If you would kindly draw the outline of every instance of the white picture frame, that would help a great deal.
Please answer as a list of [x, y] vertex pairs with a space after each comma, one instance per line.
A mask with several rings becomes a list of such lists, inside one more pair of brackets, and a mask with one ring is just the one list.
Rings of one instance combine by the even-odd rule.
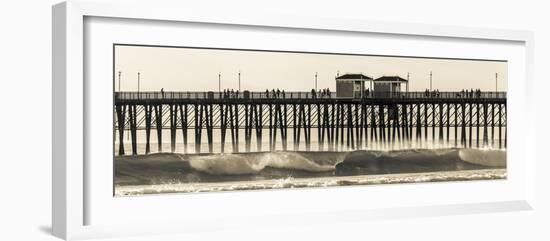
[[[534, 199], [534, 169], [536, 158], [533, 153], [534, 140], [529, 118], [525, 118], [532, 110], [520, 106], [532, 106], [533, 100], [529, 95], [533, 90], [533, 34], [528, 31], [488, 29], [400, 23], [361, 21], [346, 19], [326, 19], [268, 15], [256, 16], [252, 13], [248, 16], [222, 15], [210, 15], [207, 10], [187, 9], [184, 3], [170, 2], [103, 2], [72, 0], [53, 6], [53, 95], [53, 169], [52, 220], [53, 234], [64, 239], [78, 239], [129, 235], [199, 231], [243, 225], [274, 223], [281, 225], [295, 225], [303, 222], [318, 223], [409, 217], [521, 210], [531, 210]], [[93, 204], [96, 208], [90, 209], [90, 202], [96, 202], [89, 198], [91, 190], [86, 174], [92, 166], [87, 160], [86, 122], [95, 117], [87, 114], [85, 72], [85, 19], [94, 17], [187, 23], [221, 24], [228, 28], [243, 26], [258, 28], [294, 29], [340, 33], [368, 33], [407, 37], [415, 36], [430, 39], [469, 41], [502, 42], [517, 46], [522, 52], [516, 65], [518, 77], [513, 85], [509, 85], [510, 125], [525, 129], [510, 129], [510, 139], [508, 157], [510, 161], [508, 180], [461, 183], [440, 183], [425, 185], [384, 185], [354, 188], [334, 188], [327, 192], [320, 189], [283, 190], [185, 195], [152, 196], [123, 199], [112, 198], [111, 208]], [[473, 190], [457, 192], [468, 194], [475, 192], [481, 196], [454, 200], [451, 194], [447, 199], [436, 201], [411, 200], [382, 203], [383, 199], [371, 200], [373, 208], [352, 206], [320, 210], [321, 204], [306, 206], [309, 199], [322, 200], [337, 193], [342, 197], [377, 192], [382, 197], [410, 190], [410, 194], [425, 193], [429, 198], [448, 187], [458, 190]], [[89, 222], [89, 216], [114, 207], [141, 208], [146, 204], [152, 208], [141, 213], [142, 217], [124, 217], [113, 213], [113, 222]], [[236, 207], [229, 211], [220, 207], [211, 209], [207, 214], [218, 219], [200, 219], [201, 211], [171, 209], [177, 204], [189, 207], [195, 205], [213, 205], [221, 199]], [[282, 201], [276, 207], [264, 208], [282, 196], [299, 201], [294, 203]], [[489, 190], [508, 190], [504, 194], [485, 199], [482, 194]], [[243, 209], [242, 200], [252, 200], [263, 205], [249, 204], [249, 209]], [[177, 213], [184, 212], [195, 220], [181, 219]], [[143, 221], [146, 216], [158, 225], [153, 226]]]

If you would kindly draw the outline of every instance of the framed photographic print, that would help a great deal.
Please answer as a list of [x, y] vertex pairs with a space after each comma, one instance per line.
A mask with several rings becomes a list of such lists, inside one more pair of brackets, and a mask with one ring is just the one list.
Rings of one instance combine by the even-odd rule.
[[[329, 222], [531, 209], [534, 159], [528, 126], [529, 98], [532, 58], [532, 33], [519, 31], [357, 21], [342, 19], [313, 19], [273, 16], [209, 16], [206, 11], [187, 9], [180, 3], [157, 5], [153, 3], [101, 3], [85, 1], [69, 1], [53, 7], [54, 76], [53, 219], [54, 234], [65, 239], [87, 238], [135, 234], [186, 232], [224, 228], [234, 225], [276, 223], [291, 225], [303, 222]], [[153, 12], [148, 11], [153, 5], [160, 10]]]
[[[507, 60], [433, 58], [287, 51], [136, 45], [115, 43], [113, 47], [115, 68], [114, 93], [114, 194], [118, 196], [187, 192], [225, 191], [395, 183], [496, 179], [506, 179], [506, 110]], [[132, 75], [122, 77], [127, 69]]]

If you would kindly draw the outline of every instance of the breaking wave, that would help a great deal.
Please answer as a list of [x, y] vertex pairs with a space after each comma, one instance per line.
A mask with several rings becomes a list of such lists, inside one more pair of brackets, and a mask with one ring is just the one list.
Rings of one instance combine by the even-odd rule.
[[256, 154], [227, 154], [209, 155], [191, 156], [188, 161], [191, 167], [196, 170], [217, 175], [224, 174], [228, 175], [251, 174], [259, 173], [267, 167], [286, 169], [290, 169], [313, 172], [323, 172], [335, 170], [336, 164], [344, 160], [346, 153], [328, 153], [324, 156], [294, 152], [267, 152]]
[[474, 164], [490, 167], [506, 167], [506, 152], [502, 150], [484, 149], [460, 149], [459, 156], [462, 161]]
[[194, 183], [212, 183], [238, 181], [254, 181], [293, 178], [335, 177], [348, 176], [440, 172], [502, 168], [506, 167], [506, 150], [464, 149], [448, 148], [450, 149], [416, 149], [389, 151], [371, 151], [363, 150], [347, 152], [298, 152], [286, 151], [251, 153], [219, 154], [192, 154], [160, 153], [145, 155], [115, 157], [115, 183], [119, 186]]
[[215, 175], [231, 175], [254, 174], [258, 173], [269, 167], [273, 168], [295, 170], [311, 172], [326, 172], [346, 167], [359, 168], [366, 168], [367, 171], [388, 173], [395, 172], [389, 169], [405, 171], [405, 169], [433, 171], [439, 168], [446, 169], [452, 169], [458, 164], [469, 165], [467, 164], [491, 167], [506, 167], [506, 153], [501, 150], [463, 149], [436, 149], [432, 150], [422, 149], [410, 149], [412, 150], [388, 151], [370, 151], [334, 152], [277, 152], [230, 154], [200, 155], [190, 156], [187, 160], [191, 168], [203, 172]]

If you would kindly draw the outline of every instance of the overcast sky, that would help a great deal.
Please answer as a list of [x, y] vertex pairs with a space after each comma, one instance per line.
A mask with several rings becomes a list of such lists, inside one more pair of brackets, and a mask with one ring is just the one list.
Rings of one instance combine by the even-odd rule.
[[121, 71], [121, 91], [137, 91], [137, 72], [141, 73], [140, 91], [159, 91], [162, 87], [166, 91], [195, 91], [218, 90], [218, 73], [221, 73], [221, 87], [238, 89], [238, 72], [241, 71], [241, 90], [263, 91], [275, 88], [285, 89], [289, 91], [309, 91], [314, 87], [315, 73], [318, 72], [318, 88], [326, 88], [335, 89], [335, 77], [337, 73], [362, 73], [375, 78], [385, 75], [398, 75], [404, 78], [410, 75], [409, 90], [414, 91], [429, 88], [429, 72], [433, 71], [433, 88], [442, 91], [452, 91], [472, 88], [487, 91], [495, 91], [495, 73], [498, 73], [498, 91], [507, 90], [507, 63], [499, 61], [487, 61], [394, 57], [364, 56], [254, 51], [205, 49], [134, 46], [115, 46], [115, 87], [118, 91], [118, 72]]

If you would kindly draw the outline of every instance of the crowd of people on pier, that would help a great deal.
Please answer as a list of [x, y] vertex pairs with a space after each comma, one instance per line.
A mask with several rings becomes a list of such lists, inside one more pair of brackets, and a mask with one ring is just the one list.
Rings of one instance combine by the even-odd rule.
[[315, 89], [312, 89], [311, 92], [311, 96], [314, 98], [331, 98], [331, 92], [329, 88], [325, 88], [327, 89], [319, 89], [316, 93]]
[[237, 90], [229, 89], [224, 89], [223, 92], [223, 96], [224, 100], [226, 98], [239, 98], [239, 92], [241, 91]]
[[[306, 93], [302, 92], [298, 93], [290, 93], [290, 95], [283, 90], [278, 88], [273, 90], [266, 89], [264, 93], [258, 96], [258, 92], [241, 91], [232, 89], [225, 89], [220, 93], [220, 97], [224, 99], [241, 98], [265, 98], [274, 99], [297, 98], [332, 98], [333, 94], [329, 88], [321, 89], [317, 90], [311, 89], [310, 93]], [[479, 89], [463, 89], [458, 92], [448, 92], [443, 96], [439, 89], [431, 90], [425, 88], [424, 97], [429, 98], [438, 98], [442, 97], [447, 98], [451, 97], [460, 98], [482, 98], [482, 91]], [[365, 89], [362, 96], [364, 98], [373, 96], [375, 92], [368, 89]], [[401, 92], [397, 92], [391, 95], [406, 97], [408, 93]], [[163, 88], [160, 95], [164, 98], [165, 93]], [[205, 91], [205, 99], [207, 93]], [[448, 94], [454, 95], [452, 97]]]
[[[471, 90], [466, 89], [462, 89], [461, 91], [456, 93], [456, 97], [461, 98], [481, 98], [482, 94], [482, 91], [479, 89], [469, 89]], [[434, 90], [425, 89], [425, 97], [440, 97], [441, 95], [440, 91], [438, 89]]]
[[285, 98], [286, 96], [286, 94], [284, 90], [282, 90], [282, 91], [277, 88], [276, 90], [274, 89], [271, 90], [271, 92], [267, 89], [266, 88], [265, 94], [265, 98]]
[[[285, 90], [281, 90], [278, 88], [276, 89], [271, 89], [273, 90], [266, 89], [262, 98], [266, 98], [277, 99], [281, 98], [283, 99], [288, 97], [293, 98], [299, 97], [297, 96], [287, 96], [287, 94]], [[332, 93], [329, 88], [325, 88], [327, 89], [320, 89], [317, 91], [314, 89], [311, 90], [311, 96], [303, 96], [301, 97], [314, 98], [330, 98], [332, 97]], [[241, 92], [238, 90], [228, 89], [224, 89], [222, 93], [222, 98], [240, 98], [244, 96], [246, 96], [246, 94], [242, 94], [247, 92], [248, 91]], [[257, 96], [252, 96], [255, 97]]]
[[459, 93], [461, 94], [457, 94], [457, 97], [470, 98], [480, 98], [482, 94], [482, 91], [479, 89], [473, 90], [475, 89], [466, 90], [468, 89], [461, 89], [463, 90]]

